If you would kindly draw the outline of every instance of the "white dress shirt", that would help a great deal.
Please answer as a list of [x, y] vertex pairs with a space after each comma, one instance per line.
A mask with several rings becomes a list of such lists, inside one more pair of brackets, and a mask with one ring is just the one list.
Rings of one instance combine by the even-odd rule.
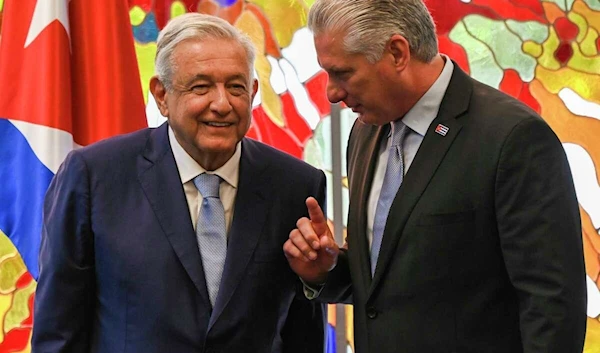
[[[406, 114], [402, 120], [405, 125], [409, 128], [406, 132], [403, 145], [404, 176], [406, 174], [432, 121], [436, 118], [442, 101], [450, 81], [453, 71], [454, 66], [451, 60], [447, 56], [442, 55], [445, 61], [444, 67], [439, 77], [425, 94], [421, 98]], [[382, 140], [376, 166], [368, 201], [367, 218], [367, 235], [370, 248], [373, 237], [373, 225], [375, 213], [385, 174], [388, 152], [391, 142], [391, 130], [388, 138]]]
[[[192, 223], [195, 230], [200, 207], [204, 199], [193, 183], [193, 179], [200, 174], [207, 171], [195, 161], [183, 148], [176, 139], [171, 127], [169, 126], [168, 131], [170, 144], [179, 173], [184, 190]], [[220, 185], [220, 199], [223, 204], [225, 213], [226, 229], [228, 235], [233, 217], [234, 207], [238, 184], [239, 176], [239, 166], [241, 155], [241, 142], [239, 142], [233, 155], [223, 166], [213, 171], [207, 173], [219, 175], [223, 180]]]

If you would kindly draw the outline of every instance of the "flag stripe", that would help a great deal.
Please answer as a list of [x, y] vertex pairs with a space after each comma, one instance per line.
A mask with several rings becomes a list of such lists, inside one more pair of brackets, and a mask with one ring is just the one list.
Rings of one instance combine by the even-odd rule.
[[26, 139], [20, 132], [9, 120], [0, 118], [0, 169], [0, 178], [2, 185], [0, 189], [0, 197], [2, 209], [0, 213], [0, 228], [11, 240], [21, 255], [30, 273], [36, 279], [38, 274], [37, 261], [41, 229], [43, 200], [47, 188], [53, 176], [52, 172], [39, 160]]

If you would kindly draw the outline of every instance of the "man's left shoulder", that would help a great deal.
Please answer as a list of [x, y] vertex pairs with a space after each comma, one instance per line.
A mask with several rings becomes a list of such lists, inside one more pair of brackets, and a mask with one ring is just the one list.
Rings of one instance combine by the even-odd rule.
[[313, 174], [320, 173], [321, 171], [313, 166], [302, 160], [297, 157], [271, 146], [249, 138], [244, 138], [242, 148], [245, 149], [244, 153], [249, 155], [253, 158], [258, 158], [267, 163], [269, 168], [274, 169], [278, 169], [289, 172], [295, 172], [302, 171], [306, 173]]

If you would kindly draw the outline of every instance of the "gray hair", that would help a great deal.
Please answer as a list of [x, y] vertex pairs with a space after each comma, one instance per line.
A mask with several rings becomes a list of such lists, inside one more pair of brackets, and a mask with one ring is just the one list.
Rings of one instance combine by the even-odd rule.
[[401, 34], [408, 42], [410, 47], [411, 55], [420, 61], [428, 63], [438, 54], [438, 42], [432, 17], [422, 0], [317, 0], [310, 10], [308, 18], [308, 26], [315, 36], [327, 31], [332, 32], [340, 31], [346, 34], [343, 41], [346, 52], [352, 54], [364, 54], [369, 62], [374, 63], [381, 59], [386, 45], [391, 36], [395, 34]]
[[187, 13], [174, 18], [170, 20], [160, 33], [157, 40], [157, 49], [155, 63], [155, 70], [158, 77], [168, 91], [172, 89], [172, 78], [174, 66], [172, 58], [173, 52], [177, 45], [186, 40], [193, 39], [227, 39], [236, 41], [241, 45], [246, 53], [250, 75], [250, 80], [253, 79], [254, 72], [253, 67], [255, 59], [255, 48], [250, 38], [223, 19], [214, 16], [197, 13]]

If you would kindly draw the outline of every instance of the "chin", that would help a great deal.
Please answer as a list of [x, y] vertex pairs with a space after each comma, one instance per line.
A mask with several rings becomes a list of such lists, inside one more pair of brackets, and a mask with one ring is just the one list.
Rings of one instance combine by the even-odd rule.
[[378, 123], [376, 119], [368, 114], [359, 114], [358, 118], [362, 123], [370, 125], [380, 125], [380, 123]]

